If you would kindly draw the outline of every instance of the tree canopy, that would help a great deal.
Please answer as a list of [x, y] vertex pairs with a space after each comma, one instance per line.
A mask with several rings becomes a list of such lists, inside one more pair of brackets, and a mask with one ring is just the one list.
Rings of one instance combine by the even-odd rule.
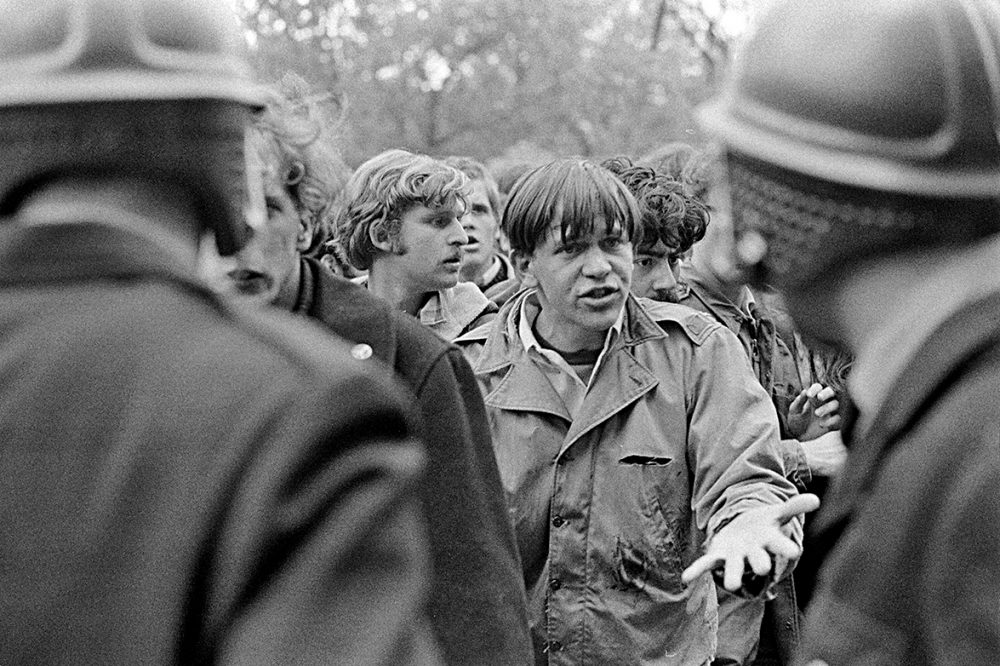
[[291, 69], [330, 94], [331, 103], [340, 106], [342, 141], [347, 162], [354, 164], [386, 148], [399, 147], [431, 154], [465, 154], [485, 160], [513, 152], [595, 156], [624, 153], [638, 155], [670, 141], [700, 141], [691, 109], [716, 89], [732, 43], [746, 27], [749, 0], [238, 0], [250, 48], [262, 78], [275, 81]]

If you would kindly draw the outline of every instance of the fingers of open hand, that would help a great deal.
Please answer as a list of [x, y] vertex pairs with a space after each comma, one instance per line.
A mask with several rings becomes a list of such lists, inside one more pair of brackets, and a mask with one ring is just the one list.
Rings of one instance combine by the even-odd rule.
[[723, 586], [728, 590], [732, 592], [738, 591], [742, 585], [743, 575], [745, 568], [743, 557], [730, 557], [725, 560]]
[[720, 559], [715, 553], [709, 553], [698, 558], [682, 572], [681, 578], [684, 585], [688, 584], [713, 568]]
[[721, 530], [711, 541], [707, 552], [692, 563], [682, 574], [682, 580], [686, 585], [722, 562], [725, 566], [724, 583], [726, 589], [739, 590], [746, 562], [758, 575], [766, 575], [771, 569], [771, 554], [792, 560], [800, 555], [800, 547], [784, 533], [780, 527], [799, 515], [819, 508], [819, 498], [812, 494], [802, 494], [794, 497], [781, 504], [751, 509]]
[[795, 560], [801, 555], [801, 549], [794, 541], [784, 534], [779, 531], [768, 540], [765, 545], [768, 552], [789, 560]]
[[772, 561], [771, 557], [765, 549], [751, 549], [746, 554], [746, 560], [755, 574], [760, 576], [764, 576], [770, 573], [772, 568]]
[[769, 508], [775, 512], [775, 518], [779, 525], [783, 525], [796, 516], [814, 511], [820, 507], [820, 499], [815, 494], [807, 493], [797, 495], [782, 503]]

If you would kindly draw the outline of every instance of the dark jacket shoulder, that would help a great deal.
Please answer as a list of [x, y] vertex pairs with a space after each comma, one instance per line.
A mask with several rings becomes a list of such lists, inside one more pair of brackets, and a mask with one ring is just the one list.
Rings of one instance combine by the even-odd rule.
[[434, 366], [447, 358], [450, 345], [414, 319], [394, 311], [388, 304], [371, 294], [363, 287], [337, 275], [312, 258], [302, 258], [303, 285], [296, 311], [322, 322], [330, 331], [356, 345], [368, 345], [374, 357], [392, 368], [412, 392], [419, 393]]
[[409, 316], [396, 311], [362, 287], [337, 276], [318, 263], [307, 259], [303, 265], [304, 284], [299, 311], [321, 320], [332, 331], [354, 343], [369, 345], [374, 355], [392, 369], [414, 395], [428, 456], [426, 475], [421, 487], [429, 531], [433, 571], [429, 608], [434, 630], [448, 664], [528, 664], [531, 660], [525, 597], [516, 544], [507, 512], [482, 398], [472, 370], [461, 351]]

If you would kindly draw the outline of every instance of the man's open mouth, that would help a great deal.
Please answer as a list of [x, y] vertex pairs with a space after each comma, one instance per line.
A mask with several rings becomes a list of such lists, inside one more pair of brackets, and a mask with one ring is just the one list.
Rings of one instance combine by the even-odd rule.
[[605, 286], [603, 287], [597, 287], [587, 290], [580, 294], [580, 299], [586, 302], [597, 304], [604, 304], [612, 301], [616, 299], [621, 292], [618, 288], [611, 286]]
[[236, 269], [228, 273], [228, 277], [232, 280], [237, 290], [241, 293], [248, 295], [254, 295], [262, 293], [268, 290], [272, 283], [272, 279], [266, 274], [256, 271], [248, 269]]

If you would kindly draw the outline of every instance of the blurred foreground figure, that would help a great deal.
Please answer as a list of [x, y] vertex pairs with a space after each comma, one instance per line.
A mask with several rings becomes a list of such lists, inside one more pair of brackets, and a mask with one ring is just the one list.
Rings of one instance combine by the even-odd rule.
[[240, 248], [245, 230], [240, 207], [245, 125], [258, 101], [234, 52], [236, 23], [223, 2], [110, 0], [5, 2], [0, 17], [0, 133], [5, 166], [0, 174], [0, 211], [9, 216], [0, 227], [0, 402], [0, 443], [3, 461], [0, 663], [162, 664], [437, 663], [436, 650], [420, 619], [427, 571], [424, 541], [413, 492], [422, 461], [404, 412], [388, 383], [372, 377], [341, 347], [303, 325], [235, 314], [193, 278], [199, 236], [212, 230], [224, 253]]
[[858, 412], [845, 414], [845, 437], [851, 445], [847, 463], [814, 527], [832, 548], [808, 612], [801, 664], [986, 664], [1000, 660], [1000, 421], [1000, 142], [1000, 6], [992, 0], [802, 0], [775, 6], [747, 46], [729, 93], [704, 111], [704, 120], [726, 141], [737, 254], [763, 280], [783, 290], [795, 321], [807, 335], [845, 346], [857, 356], [847, 387]]
[[263, 171], [262, 182], [268, 218], [236, 256], [222, 287], [238, 296], [249, 297], [321, 322], [332, 332], [354, 343], [353, 353], [360, 358], [372, 357], [369, 370], [398, 378], [414, 394], [429, 458], [421, 493], [428, 521], [433, 574], [429, 605], [431, 624], [447, 663], [462, 666], [477, 664], [525, 664], [531, 662], [525, 595], [512, 528], [509, 523], [483, 402], [471, 369], [458, 348], [445, 342], [411, 316], [396, 311], [363, 287], [333, 273], [318, 260], [306, 255], [311, 247], [321, 243], [344, 182], [340, 175], [338, 150], [317, 104], [311, 102], [303, 80], [286, 76], [281, 91], [258, 117], [249, 144]]

